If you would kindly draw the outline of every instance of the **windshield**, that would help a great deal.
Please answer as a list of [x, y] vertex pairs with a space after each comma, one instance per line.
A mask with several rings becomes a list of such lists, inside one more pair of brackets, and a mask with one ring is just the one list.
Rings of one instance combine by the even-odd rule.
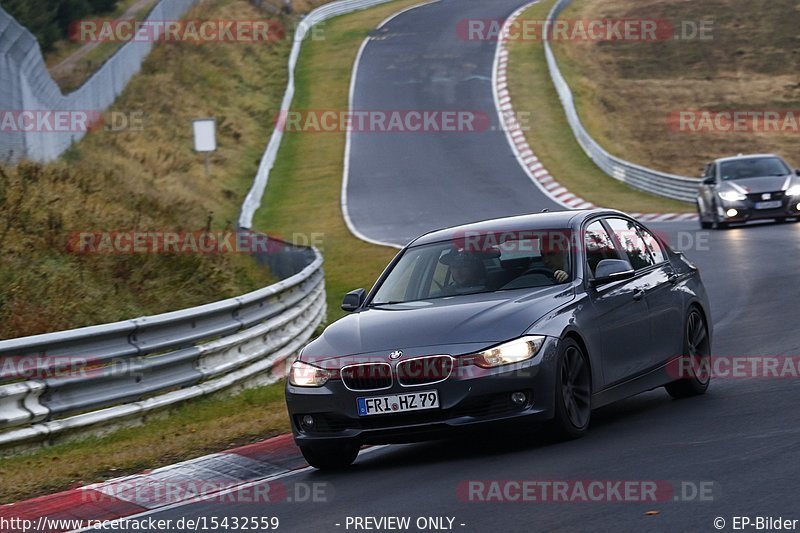
[[386, 277], [373, 298], [371, 306], [515, 289], [541, 287], [569, 282], [572, 278], [570, 253], [566, 233], [559, 233], [555, 239], [551, 233], [544, 237], [542, 233], [506, 233], [502, 237], [485, 236], [473, 241], [462, 239], [418, 246], [408, 249]]
[[782, 176], [792, 173], [787, 166], [782, 160], [776, 157], [764, 157], [762, 158], [750, 158], [720, 163], [720, 169], [722, 180], [734, 180], [754, 177], [777, 176]]

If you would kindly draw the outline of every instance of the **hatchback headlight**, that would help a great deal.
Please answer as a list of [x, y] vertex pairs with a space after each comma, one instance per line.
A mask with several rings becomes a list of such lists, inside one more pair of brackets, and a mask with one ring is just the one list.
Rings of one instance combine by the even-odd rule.
[[718, 194], [721, 199], [725, 201], [741, 201], [746, 199], [746, 195], [736, 191], [722, 191], [718, 193]]
[[540, 336], [525, 336], [475, 354], [473, 361], [477, 366], [484, 368], [491, 368], [503, 365], [521, 362], [529, 359], [535, 356], [541, 348], [546, 337]]
[[791, 196], [800, 196], [800, 184], [796, 185], [794, 185], [788, 188], [786, 192], [786, 195]]
[[330, 378], [332, 374], [328, 371], [308, 364], [300, 361], [296, 361], [292, 364], [289, 376], [289, 383], [295, 386], [304, 387], [318, 387], [324, 385]]

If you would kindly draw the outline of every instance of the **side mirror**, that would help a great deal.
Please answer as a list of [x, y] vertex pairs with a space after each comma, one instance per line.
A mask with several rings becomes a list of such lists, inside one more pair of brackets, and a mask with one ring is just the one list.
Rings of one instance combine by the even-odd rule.
[[796, 169], [795, 170], [795, 174], [798, 176], [800, 176], [800, 168]]
[[702, 183], [706, 185], [713, 185], [717, 182], [716, 181], [714, 177], [708, 177], [703, 179]]
[[345, 295], [341, 307], [344, 311], [351, 312], [355, 311], [361, 307], [365, 300], [366, 296], [366, 292], [364, 288], [360, 288], [350, 292]]
[[634, 276], [634, 269], [628, 261], [616, 259], [604, 259], [599, 262], [595, 270], [595, 275], [591, 284], [595, 286], [621, 280], [628, 279]]

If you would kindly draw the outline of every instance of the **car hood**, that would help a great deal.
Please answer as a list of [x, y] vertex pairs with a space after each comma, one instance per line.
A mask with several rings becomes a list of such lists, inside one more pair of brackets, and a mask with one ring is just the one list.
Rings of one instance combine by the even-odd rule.
[[745, 178], [736, 180], [726, 180], [722, 183], [724, 188], [741, 192], [736, 188], [741, 188], [747, 193], [753, 193], [774, 192], [783, 190], [795, 182], [789, 174], [783, 176], [773, 176]]
[[323, 334], [302, 351], [302, 360], [311, 362], [340, 357], [420, 347], [477, 343], [486, 345], [511, 339], [524, 334], [531, 325], [549, 312], [573, 299], [576, 293], [570, 284], [549, 287], [445, 298], [370, 308], [345, 317], [326, 328]]

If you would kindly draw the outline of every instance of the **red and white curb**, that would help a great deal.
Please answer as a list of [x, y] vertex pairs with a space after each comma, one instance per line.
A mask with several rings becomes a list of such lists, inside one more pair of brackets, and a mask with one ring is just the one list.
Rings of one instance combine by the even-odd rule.
[[[508, 17], [499, 34], [492, 75], [494, 98], [501, 126], [506, 133], [507, 139], [518, 161], [534, 184], [546, 195], [555, 202], [568, 209], [590, 209], [599, 207], [570, 191], [556, 180], [538, 159], [530, 146], [514, 111], [508, 85], [507, 71], [509, 55], [507, 44], [512, 26], [521, 13], [539, 1], [537, 0], [519, 8]], [[677, 213], [653, 214], [633, 213], [632, 216], [643, 221], [659, 222], [696, 220], [698, 215], [691, 213]]]
[[58, 533], [84, 527], [91, 521], [114, 520], [169, 506], [198, 500], [217, 501], [223, 504], [251, 502], [258, 505], [291, 501], [287, 486], [278, 481], [255, 484], [250, 483], [257, 480], [266, 480], [307, 466], [291, 435], [285, 434], [265, 441], [202, 457], [135, 475], [115, 479], [0, 507], [0, 524], [5, 524], [0, 530], [4, 533], [34, 531]]

